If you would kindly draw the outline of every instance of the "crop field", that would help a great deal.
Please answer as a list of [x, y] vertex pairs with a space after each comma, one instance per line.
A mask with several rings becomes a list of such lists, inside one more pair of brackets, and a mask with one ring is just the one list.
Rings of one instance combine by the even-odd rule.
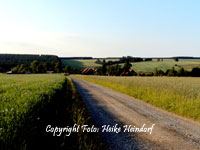
[[[11, 139], [11, 137], [15, 137], [19, 127], [23, 126], [24, 120], [27, 119], [26, 117], [29, 113], [33, 111], [38, 104], [42, 108], [44, 104], [51, 100], [52, 96], [54, 96], [54, 95], [56, 91], [61, 89], [63, 84], [65, 80], [64, 76], [58, 75], [6, 75], [0, 74], [0, 128], [0, 140], [4, 142], [5, 143], [10, 141], [5, 141]], [[28, 116], [31, 117], [33, 116]]]
[[[165, 70], [170, 69], [173, 67], [175, 67], [175, 69], [180, 69], [178, 68], [182, 67], [186, 70], [191, 71], [192, 69], [192, 68], [196, 67], [200, 67], [200, 60], [196, 59], [195, 61], [195, 59], [191, 59], [187, 60], [181, 59], [177, 62], [176, 62], [172, 59], [165, 59], [162, 61], [157, 62], [156, 60], [144, 62], [140, 62], [132, 63], [132, 69], [136, 71], [137, 72], [141, 71], [146, 72], [153, 72], [155, 69], [156, 68], [159, 70], [167, 71]], [[174, 65], [178, 65], [178, 67], [176, 66]]]
[[94, 62], [97, 60], [95, 59], [86, 60], [82, 59], [76, 59], [72, 60], [62, 60], [62, 63], [66, 66], [71, 66], [72, 68], [83, 69], [88, 67], [91, 68], [97, 68], [103, 66]]
[[120, 77], [90, 76], [73, 76], [79, 78], [98, 84], [117, 91], [124, 93], [131, 96], [142, 100], [146, 102], [162, 108], [166, 110], [177, 114], [185, 117], [200, 121], [200, 78], [184, 77]]
[[60, 127], [73, 126], [73, 124], [77, 124], [81, 125], [86, 124], [90, 125], [92, 122], [88, 113], [71, 80], [66, 78], [63, 74], [42, 74], [20, 75], [12, 75], [0, 74], [0, 149], [48, 149], [56, 149], [60, 148], [65, 149], [86, 149], [102, 149], [102, 144], [100, 140], [97, 140], [93, 137], [99, 137], [95, 134], [83, 134], [81, 131], [66, 138], [65, 134], [56, 138], [51, 134], [47, 134], [45, 131], [47, 125], [62, 126]]

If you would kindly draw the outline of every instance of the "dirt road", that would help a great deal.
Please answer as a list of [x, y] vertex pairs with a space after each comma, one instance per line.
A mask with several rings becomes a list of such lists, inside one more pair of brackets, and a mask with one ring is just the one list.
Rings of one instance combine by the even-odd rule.
[[[193, 150], [200, 149], [200, 124], [191, 120], [183, 118], [173, 114], [162, 110], [151, 105], [121, 93], [114, 91], [108, 89], [103, 87], [80, 79], [72, 78], [72, 80], [80, 93], [88, 108], [93, 118], [97, 124], [103, 137], [105, 138], [111, 149], [116, 150], [126, 150], [143, 149], [174, 150]], [[115, 130], [111, 132], [108, 131], [109, 126], [115, 126]], [[141, 129], [143, 125], [143, 128], [142, 132], [134, 132], [140, 130], [133, 130], [137, 128]], [[118, 133], [116, 133], [117, 129], [121, 127], [121, 131]], [[152, 132], [150, 135], [150, 129], [153, 125]], [[132, 131], [128, 128], [125, 127], [132, 127]], [[106, 129], [101, 126], [105, 125]], [[150, 128], [144, 132], [146, 129]]]

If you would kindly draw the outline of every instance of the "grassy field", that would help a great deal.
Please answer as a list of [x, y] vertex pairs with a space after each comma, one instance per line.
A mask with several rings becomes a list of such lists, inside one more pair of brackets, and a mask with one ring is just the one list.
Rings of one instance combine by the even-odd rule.
[[74, 76], [95, 83], [126, 94], [142, 100], [146, 102], [162, 108], [166, 110], [177, 114], [186, 117], [196, 120], [200, 121], [200, 78], [184, 77], [117, 77], [97, 76]]
[[74, 124], [83, 125], [85, 124], [90, 125], [94, 124], [91, 119], [89, 114], [75, 87], [70, 79], [68, 79], [62, 74], [43, 74], [21, 75], [12, 75], [0, 74], [0, 150], [9, 149], [79, 149], [104, 149], [102, 142], [98, 137], [97, 133], [84, 133], [80, 132], [74, 133], [68, 137], [63, 134], [61, 136], [57, 137], [50, 133], [46, 133], [46, 126], [49, 125], [61, 127], [67, 127], [65, 126], [73, 127]]
[[[145, 62], [140, 62], [132, 63], [132, 69], [136, 71], [137, 72], [141, 71], [146, 72], [153, 72], [155, 69], [156, 68], [160, 70], [166, 71], [167, 69], [171, 69], [176, 64], [180, 66], [178, 68], [177, 66], [174, 68], [178, 70], [181, 66], [182, 67], [187, 70], [190, 71], [195, 67], [200, 67], [200, 59], [181, 59], [177, 62], [176, 62], [172, 59], [164, 59], [163, 61], [159, 61], [159, 63], [155, 58], [153, 61]], [[62, 60], [63, 64], [66, 66], [70, 66], [74, 68], [82, 69], [88, 67], [93, 68], [97, 68], [103, 66], [95, 63], [96, 59], [86, 60], [76, 59], [78, 60]], [[117, 61], [117, 59], [106, 59], [106, 61], [110, 61], [109, 60], [113, 61]], [[124, 64], [120, 64], [121, 68], [123, 65]]]
[[156, 68], [160, 70], [166, 71], [167, 69], [171, 69], [176, 64], [181, 67], [175, 67], [175, 69], [180, 69], [178, 68], [182, 67], [187, 70], [190, 71], [191, 71], [193, 67], [200, 67], [200, 60], [197, 60], [193, 59], [195, 60], [190, 59], [192, 60], [187, 60], [181, 59], [177, 62], [173, 61], [175, 60], [169, 59], [165, 59], [162, 61], [157, 62], [156, 60], [148, 62], [142, 62], [132, 63], [132, 69], [136, 71], [137, 72], [141, 71], [146, 72], [153, 72], [155, 69]]
[[71, 66], [72, 68], [83, 69], [87, 67], [92, 68], [97, 68], [103, 66], [99, 64], [97, 64], [95, 63], [96, 59], [85, 60], [83, 59], [75, 59], [71, 60], [62, 60], [62, 62], [64, 65], [65, 66]]
[[0, 143], [3, 143], [8, 146], [12, 143], [14, 146], [13, 139], [19, 138], [19, 134], [23, 135], [19, 131], [23, 128], [26, 121], [28, 119], [30, 122], [40, 116], [35, 116], [45, 105], [47, 103], [50, 101], [57, 91], [62, 89], [62, 84], [64, 83], [65, 79], [63, 76], [59, 75], [8, 75], [0, 74], [0, 119], [1, 117], [0, 124]]

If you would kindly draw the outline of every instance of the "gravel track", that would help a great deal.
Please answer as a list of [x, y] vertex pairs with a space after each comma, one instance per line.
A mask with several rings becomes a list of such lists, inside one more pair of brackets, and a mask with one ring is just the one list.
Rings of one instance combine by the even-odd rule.
[[[132, 150], [138, 149], [146, 150], [144, 149], [163, 150], [200, 150], [200, 123], [175, 115], [153, 106], [144, 102], [123, 94], [106, 88], [77, 78], [71, 77], [71, 78], [79, 92], [85, 102], [87, 107], [90, 112], [92, 117], [100, 129], [100, 131], [111, 149], [116, 150]], [[123, 132], [123, 125], [129, 125], [141, 128], [145, 123], [145, 127], [152, 127], [153, 124], [155, 124], [152, 131], [152, 134], [143, 132], [139, 133], [133, 132]], [[117, 126], [122, 128], [122, 131], [118, 133], [112, 132], [102, 132], [102, 125], [108, 125], [113, 126], [117, 124]]]

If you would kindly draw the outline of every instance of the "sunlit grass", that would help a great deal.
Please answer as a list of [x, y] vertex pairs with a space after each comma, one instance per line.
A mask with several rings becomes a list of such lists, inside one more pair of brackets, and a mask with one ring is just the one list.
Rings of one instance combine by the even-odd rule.
[[70, 79], [65, 77], [63, 74], [42, 74], [20, 75], [12, 75], [0, 74], [0, 149], [31, 149], [37, 149], [43, 147], [47, 149], [106, 149], [106, 148], [98, 133], [84, 133], [80, 131], [69, 136], [63, 134], [58, 137], [46, 133], [45, 129], [48, 124], [60, 127], [71, 126], [72, 128], [74, 124], [80, 125], [80, 126], [85, 124], [91, 126], [94, 124], [85, 106], [74, 85]]
[[[165, 70], [170, 69], [173, 67], [178, 70], [178, 68], [179, 70], [181, 66], [182, 67], [186, 70], [191, 71], [192, 69], [192, 68], [196, 67], [200, 67], [200, 60], [196, 59], [191, 59], [187, 60], [181, 59], [177, 62], [176, 62], [172, 59], [164, 59], [163, 61], [159, 61], [159, 63], [157, 60], [144, 62], [140, 62], [132, 63], [132, 69], [136, 71], [137, 72], [141, 71], [146, 72], [153, 72], [155, 69], [156, 68], [159, 70], [167, 71]], [[178, 65], [180, 67], [178, 67], [174, 65]]]
[[74, 76], [94, 83], [95, 83], [126, 94], [131, 96], [142, 100], [146, 102], [162, 108], [169, 111], [185, 117], [192, 118], [192, 119], [200, 121], [200, 78], [184, 77], [118, 77], [98, 76]]
[[37, 112], [45, 106], [45, 104], [49, 102], [58, 90], [62, 90], [65, 79], [63, 75], [26, 75], [10, 75], [0, 74], [0, 143], [3, 142], [4, 144], [8, 143], [15, 137], [19, 136], [17, 132], [19, 131], [18, 129], [24, 126], [25, 120], [29, 120], [31, 121], [36, 119], [40, 116], [34, 116]]
[[81, 69], [89, 67], [90, 68], [97, 68], [103, 66], [94, 62], [96, 62], [96, 59], [85, 60], [83, 59], [84, 60], [80, 59], [74, 59], [72, 60], [62, 60], [62, 63], [66, 66], [71, 66], [73, 68]]

